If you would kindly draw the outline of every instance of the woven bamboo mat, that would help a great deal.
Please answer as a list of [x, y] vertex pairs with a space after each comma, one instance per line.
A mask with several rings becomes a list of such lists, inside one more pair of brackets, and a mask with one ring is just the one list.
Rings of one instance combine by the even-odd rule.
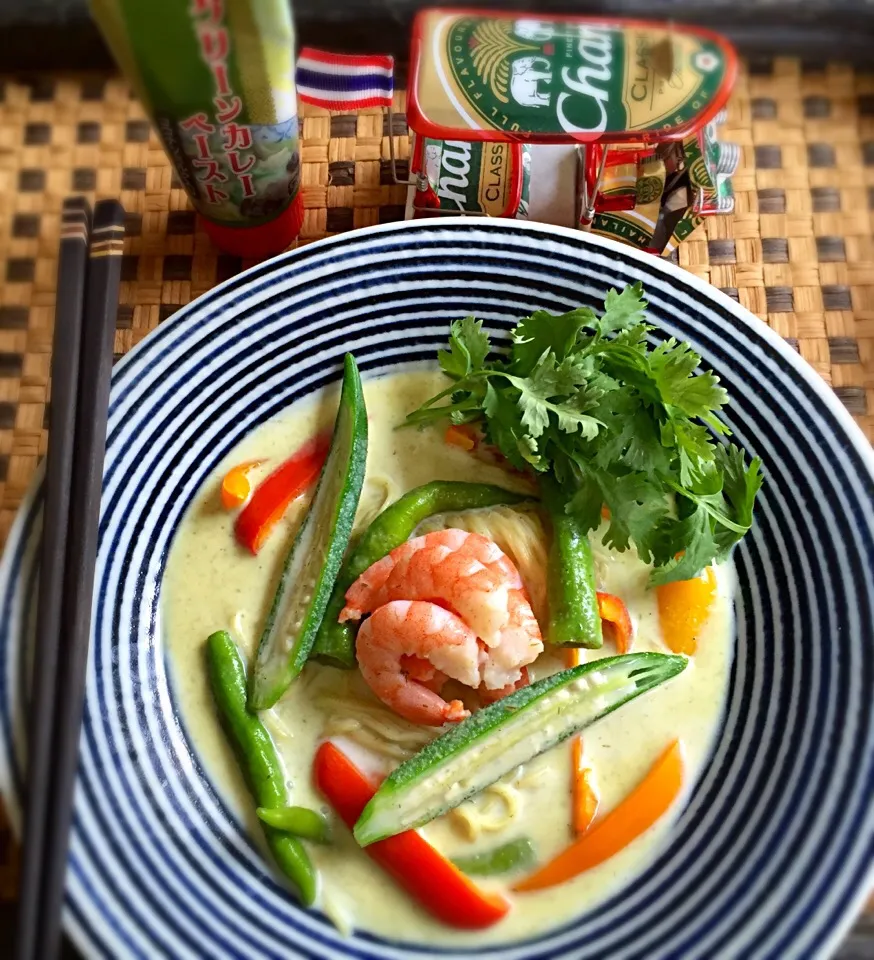
[[[117, 320], [116, 353], [123, 354], [182, 305], [249, 264], [216, 251], [201, 231], [141, 110], [123, 81], [112, 76], [40, 76], [26, 80], [0, 77], [0, 547], [5, 540], [14, 513], [45, 449], [50, 358], [61, 202], [70, 193], [120, 198], [128, 213], [122, 288]], [[870, 438], [874, 440], [874, 73], [860, 74], [847, 66], [778, 59], [747, 64], [732, 100], [723, 138], [742, 145], [742, 162], [734, 181], [737, 203], [734, 216], [712, 218], [674, 253], [680, 265], [719, 287], [770, 324], [830, 383]], [[393, 185], [388, 168], [388, 122], [377, 110], [343, 116], [303, 107], [303, 196], [307, 208], [301, 243], [349, 229], [403, 218], [405, 188]], [[14, 897], [17, 869], [15, 846], [0, 821], [0, 909]], [[403, 94], [397, 94], [394, 136], [398, 157], [408, 157]], [[858, 929], [859, 956], [874, 956], [874, 931]]]

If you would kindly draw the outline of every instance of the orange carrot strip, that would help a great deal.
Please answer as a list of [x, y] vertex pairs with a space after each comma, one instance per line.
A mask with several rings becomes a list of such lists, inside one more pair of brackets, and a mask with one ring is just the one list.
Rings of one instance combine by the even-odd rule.
[[575, 836], [581, 836], [590, 829], [597, 813], [599, 805], [599, 797], [595, 783], [594, 771], [585, 759], [582, 736], [573, 739], [571, 747], [572, 751], [572, 825]]
[[614, 856], [654, 824], [668, 809], [680, 793], [683, 781], [683, 760], [680, 742], [675, 740], [662, 754], [641, 782], [622, 802], [555, 858], [515, 885], [514, 890], [522, 892], [544, 889], [566, 881]]
[[[571, 817], [574, 836], [580, 836], [588, 830], [597, 814], [599, 799], [595, 783], [594, 772], [585, 759], [582, 736], [576, 736], [571, 743], [572, 760], [571, 777]], [[565, 657], [567, 667], [578, 666], [582, 661], [582, 651], [578, 648], [567, 648]]]
[[251, 493], [251, 485], [248, 475], [250, 471], [261, 464], [260, 459], [235, 465], [224, 477], [221, 486], [221, 500], [223, 507], [227, 510], [233, 510], [245, 503]]
[[451, 425], [445, 430], [444, 440], [447, 444], [456, 446], [465, 451], [471, 451], [475, 446], [475, 440], [470, 431], [462, 425]]
[[708, 617], [716, 591], [716, 579], [712, 567], [708, 567], [701, 576], [688, 580], [674, 582], [657, 587], [657, 598], [661, 628], [665, 643], [675, 653], [691, 656], [696, 653], [698, 633]]

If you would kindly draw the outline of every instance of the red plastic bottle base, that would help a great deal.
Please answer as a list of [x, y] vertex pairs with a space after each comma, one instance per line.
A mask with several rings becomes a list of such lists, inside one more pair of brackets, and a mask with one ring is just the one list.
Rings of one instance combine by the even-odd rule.
[[251, 227], [229, 227], [210, 221], [204, 217], [200, 218], [205, 230], [214, 243], [224, 252], [249, 259], [260, 259], [280, 253], [288, 247], [297, 237], [302, 227], [304, 212], [302, 197], [299, 192], [292, 202], [277, 218], [264, 224]]

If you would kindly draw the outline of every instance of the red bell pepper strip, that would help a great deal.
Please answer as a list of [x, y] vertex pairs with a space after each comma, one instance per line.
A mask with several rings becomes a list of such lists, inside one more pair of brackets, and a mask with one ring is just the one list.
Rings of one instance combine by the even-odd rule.
[[330, 433], [321, 434], [307, 442], [293, 455], [268, 476], [258, 487], [245, 507], [239, 514], [235, 524], [235, 532], [238, 542], [256, 555], [270, 532], [285, 512], [290, 503], [316, 482], [326, 459], [330, 446]]
[[599, 615], [602, 621], [611, 625], [613, 636], [618, 654], [624, 654], [631, 650], [633, 633], [631, 620], [626, 606], [620, 597], [598, 591], [597, 596], [597, 603]]
[[[482, 891], [454, 865], [437, 851], [416, 830], [410, 830], [366, 846], [365, 852], [389, 873], [415, 899], [436, 918], [452, 926], [469, 929], [485, 928], [503, 918], [510, 909], [510, 902], [500, 894]], [[348, 827], [352, 828], [376, 790], [371, 780], [340, 750], [329, 740], [320, 746], [314, 759], [314, 774], [316, 785]]]

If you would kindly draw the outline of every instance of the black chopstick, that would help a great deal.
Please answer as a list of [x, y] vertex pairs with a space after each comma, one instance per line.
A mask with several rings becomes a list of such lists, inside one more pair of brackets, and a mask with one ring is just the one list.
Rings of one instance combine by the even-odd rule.
[[49, 424], [49, 446], [45, 463], [43, 525], [40, 561], [40, 577], [33, 673], [28, 718], [28, 754], [24, 817], [22, 872], [19, 893], [17, 957], [33, 957], [38, 924], [42, 865], [45, 854], [45, 832], [49, 782], [53, 756], [52, 744], [62, 589], [65, 567], [82, 324], [91, 215], [90, 205], [82, 198], [70, 198], [63, 203], [51, 372], [51, 404]]
[[92, 602], [114, 336], [121, 269], [124, 210], [117, 201], [100, 201], [95, 205], [86, 283], [79, 370], [69, 518], [61, 610], [62, 638], [58, 655], [55, 713], [52, 734], [53, 748], [40, 887], [39, 912], [33, 960], [56, 957], [59, 946], [66, 870], [90, 636]]

